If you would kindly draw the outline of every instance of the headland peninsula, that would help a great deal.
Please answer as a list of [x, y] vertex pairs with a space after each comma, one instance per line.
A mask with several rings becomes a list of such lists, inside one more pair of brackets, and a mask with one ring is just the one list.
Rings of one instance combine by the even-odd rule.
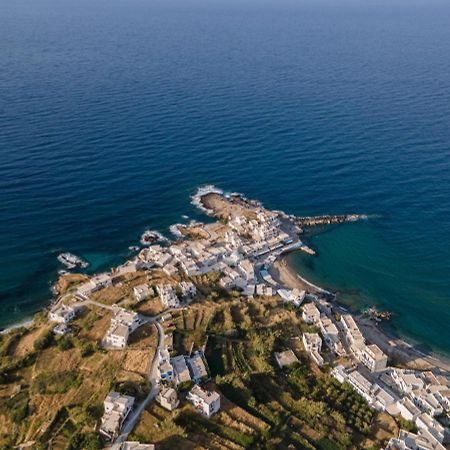
[[172, 225], [175, 240], [164, 239], [156, 233], [147, 232], [137, 256], [110, 271], [92, 276], [65, 272], [55, 285], [56, 295], [50, 307], [24, 326], [12, 328], [0, 336], [0, 448], [34, 449], [222, 449], [381, 449], [414, 448], [442, 450], [447, 446], [450, 404], [450, 366], [444, 361], [422, 353], [404, 341], [387, 336], [378, 326], [379, 315], [353, 315], [339, 305], [337, 295], [307, 281], [288, 266], [285, 256], [294, 251], [304, 251], [314, 257], [315, 252], [301, 239], [305, 228], [368, 219], [357, 214], [310, 217], [299, 217], [267, 209], [259, 202], [209, 186], [199, 189], [191, 201], [214, 221]]

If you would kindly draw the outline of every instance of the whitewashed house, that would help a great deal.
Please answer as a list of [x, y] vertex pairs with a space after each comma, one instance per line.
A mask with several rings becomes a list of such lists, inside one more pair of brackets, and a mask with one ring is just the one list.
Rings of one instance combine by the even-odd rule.
[[101, 422], [100, 432], [110, 439], [112, 439], [117, 436], [123, 423], [130, 412], [134, 404], [134, 397], [119, 394], [119, 393], [112, 391], [108, 395], [104, 401], [104, 413]]
[[133, 289], [133, 293], [136, 300], [136, 302], [141, 302], [153, 296], [154, 295], [154, 291], [152, 287], [147, 284], [140, 284], [142, 285], [135, 286]]
[[54, 321], [59, 323], [66, 324], [75, 318], [78, 310], [79, 309], [75, 307], [62, 304], [57, 306], [50, 311], [49, 316], [50, 320]]
[[302, 319], [308, 324], [317, 324], [320, 318], [320, 312], [314, 303], [307, 303], [303, 305], [302, 315]]
[[177, 393], [175, 389], [169, 387], [165, 387], [158, 393], [155, 399], [162, 407], [170, 411], [176, 409], [179, 405], [179, 401]]
[[386, 369], [387, 363], [387, 357], [377, 345], [373, 344], [364, 346], [360, 354], [360, 361], [365, 365], [373, 372], [378, 372]]
[[217, 392], [204, 390], [200, 386], [196, 385], [188, 392], [187, 399], [195, 408], [198, 412], [206, 417], [210, 418], [213, 414], [219, 411], [220, 407], [220, 396]]

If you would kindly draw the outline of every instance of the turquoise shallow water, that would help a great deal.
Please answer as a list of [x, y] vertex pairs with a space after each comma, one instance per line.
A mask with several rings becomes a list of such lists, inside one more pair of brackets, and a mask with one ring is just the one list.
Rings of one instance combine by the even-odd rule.
[[267, 206], [298, 214], [362, 212], [379, 216], [365, 223], [337, 227], [310, 238], [320, 255], [315, 260], [294, 256], [310, 278], [341, 291], [352, 307], [375, 303], [397, 313], [394, 323], [398, 331], [443, 352], [450, 352], [450, 126], [450, 5], [439, 1], [378, 2], [287, 1], [185, 1], [103, 0], [95, 1], [18, 0], [0, 4], [0, 267], [0, 327], [25, 318], [49, 302], [49, 287], [59, 268], [55, 255], [63, 250], [79, 254], [91, 262], [90, 271], [101, 270], [124, 260], [146, 226], [164, 231], [183, 214], [199, 217], [188, 198], [200, 184], [209, 183], [262, 200]]

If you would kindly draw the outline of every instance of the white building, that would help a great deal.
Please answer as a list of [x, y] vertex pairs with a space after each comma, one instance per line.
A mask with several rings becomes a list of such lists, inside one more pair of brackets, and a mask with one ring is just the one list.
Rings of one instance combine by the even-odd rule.
[[438, 442], [435, 441], [424, 433], [420, 431], [416, 434], [404, 430], [400, 430], [398, 438], [391, 438], [389, 442], [385, 449], [386, 450], [445, 450], [444, 446]]
[[437, 440], [438, 442], [443, 443], [445, 438], [445, 429], [437, 420], [433, 418], [430, 415], [423, 413], [416, 418], [415, 423], [418, 428], [427, 432]]
[[130, 334], [138, 328], [142, 324], [142, 320], [140, 318], [138, 313], [120, 308], [116, 312], [111, 321], [111, 325], [122, 325], [127, 326]]
[[307, 351], [318, 366], [323, 366], [324, 361], [320, 353], [322, 345], [322, 340], [317, 333], [303, 333], [302, 339], [306, 351]]
[[334, 344], [339, 342], [339, 335], [338, 330], [336, 326], [330, 318], [324, 314], [321, 314], [319, 320], [318, 324], [323, 337], [325, 342], [330, 349], [334, 349]]
[[173, 367], [174, 373], [174, 378], [177, 386], [181, 383], [191, 381], [191, 376], [187, 365], [185, 356], [182, 355], [171, 358], [171, 363]]
[[64, 323], [58, 323], [52, 330], [55, 335], [65, 335], [69, 333], [70, 332], [70, 328]]
[[108, 395], [104, 401], [104, 413], [101, 422], [100, 432], [112, 440], [116, 435], [117, 436], [123, 423], [130, 412], [134, 404], [134, 397], [119, 394], [119, 393], [112, 391]]
[[369, 404], [373, 401], [372, 392], [373, 387], [372, 382], [367, 379], [364, 375], [357, 370], [353, 370], [355, 371], [349, 373], [347, 379], [348, 383], [363, 397], [364, 397]]
[[201, 353], [197, 352], [191, 357], [187, 359], [187, 364], [189, 368], [191, 379], [196, 383], [200, 383], [208, 378], [208, 374], [203, 357]]
[[170, 411], [176, 409], [179, 405], [179, 401], [177, 393], [174, 389], [169, 387], [165, 387], [157, 395], [155, 400], [164, 408]]
[[121, 324], [112, 324], [108, 330], [104, 340], [107, 344], [113, 347], [118, 348], [125, 348], [127, 344], [129, 336], [129, 330], [128, 326]]
[[154, 295], [154, 291], [152, 287], [146, 284], [140, 284], [142, 285], [135, 286], [133, 289], [133, 293], [137, 303], [145, 300]]
[[412, 402], [409, 398], [404, 397], [400, 400], [397, 403], [398, 410], [399, 410], [402, 417], [406, 420], [412, 421], [414, 422], [421, 412]]
[[105, 336], [104, 341], [107, 345], [118, 348], [123, 348], [127, 345], [130, 334], [143, 323], [142, 321], [137, 313], [120, 308], [116, 310], [115, 314], [111, 320], [110, 326]]
[[438, 398], [437, 394], [430, 393], [423, 389], [417, 389], [410, 392], [410, 397], [416, 406], [423, 411], [429, 413], [433, 417], [442, 414], [444, 411], [444, 409]]
[[318, 323], [320, 316], [320, 312], [314, 303], [307, 303], [303, 305], [302, 315], [302, 319], [308, 324], [314, 324]]
[[365, 365], [373, 372], [377, 372], [386, 369], [387, 363], [387, 357], [377, 345], [372, 344], [364, 347], [363, 348], [360, 354], [360, 361]]
[[346, 334], [346, 338], [357, 357], [361, 350], [365, 345], [365, 340], [356, 323], [354, 319], [351, 315], [347, 314], [343, 314], [341, 317], [341, 323]]
[[340, 365], [337, 365], [339, 366], [334, 367], [331, 372], [331, 375], [335, 378], [341, 383], [344, 383], [347, 379], [347, 372], [344, 366]]
[[203, 415], [209, 418], [215, 413], [219, 411], [220, 407], [220, 396], [217, 392], [211, 391], [207, 391], [203, 389], [199, 386], [195, 385], [189, 392], [187, 396], [187, 400], [192, 403], [197, 411]]
[[391, 373], [392, 378], [395, 383], [399, 389], [403, 392], [407, 394], [411, 393], [414, 389], [423, 389], [425, 384], [423, 379], [415, 372], [411, 370], [400, 369], [398, 368], [394, 368]]
[[293, 303], [295, 306], [299, 307], [303, 301], [306, 295], [305, 291], [299, 291], [301, 290], [295, 288], [295, 289], [291, 290], [287, 289], [278, 289], [277, 292], [284, 301]]
[[196, 286], [191, 282], [190, 282], [183, 281], [179, 283], [179, 287], [181, 291], [181, 294], [184, 299], [190, 299], [194, 298], [197, 292]]
[[164, 348], [159, 351], [158, 357], [159, 361], [158, 368], [158, 376], [161, 381], [170, 382], [174, 379], [174, 371], [173, 367], [171, 363], [170, 355], [167, 349]]
[[254, 279], [255, 277], [254, 268], [252, 263], [248, 259], [244, 259], [239, 262], [237, 268], [238, 270], [245, 280], [249, 281]]
[[180, 308], [180, 302], [173, 287], [173, 286], [167, 284], [162, 286], [162, 284], [157, 286], [157, 291], [160, 297], [162, 303], [164, 307], [169, 308]]
[[57, 306], [50, 311], [49, 316], [50, 320], [60, 323], [66, 324], [75, 318], [77, 312], [77, 308], [73, 306], [69, 306], [62, 304]]
[[264, 296], [269, 297], [273, 295], [273, 288], [263, 283], [261, 283], [256, 285], [256, 295], [259, 296]]

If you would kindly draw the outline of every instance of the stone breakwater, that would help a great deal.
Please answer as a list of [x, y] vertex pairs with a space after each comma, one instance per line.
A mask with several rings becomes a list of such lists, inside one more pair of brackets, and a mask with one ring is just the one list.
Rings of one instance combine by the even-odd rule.
[[355, 214], [350, 214], [346, 215], [328, 215], [309, 217], [297, 217], [294, 219], [296, 224], [301, 227], [311, 227], [316, 226], [337, 224], [347, 222], [355, 222], [355, 221], [367, 219], [367, 215]]

